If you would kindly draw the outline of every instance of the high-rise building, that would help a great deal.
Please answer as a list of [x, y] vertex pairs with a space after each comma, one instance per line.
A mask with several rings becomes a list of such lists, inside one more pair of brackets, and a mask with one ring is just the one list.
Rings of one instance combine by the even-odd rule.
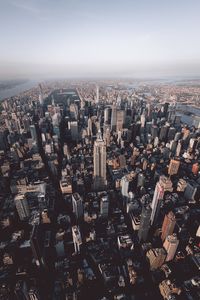
[[178, 143], [176, 149], [176, 155], [175, 153], [176, 157], [179, 157], [181, 152], [182, 146], [181, 141], [178, 141]]
[[83, 216], [83, 202], [81, 197], [78, 193], [74, 193], [73, 195], [72, 193], [72, 201], [73, 211], [76, 216], [77, 219], [81, 219]]
[[180, 178], [177, 184], [177, 191], [180, 192], [184, 192], [187, 185], [187, 183], [184, 179]]
[[77, 141], [79, 136], [78, 129], [78, 122], [76, 121], [72, 121], [67, 124], [69, 124], [69, 128], [71, 132], [71, 136], [72, 140]]
[[158, 126], [157, 125], [153, 125], [151, 128], [151, 134], [153, 139], [156, 139], [154, 138], [158, 137]]
[[30, 129], [31, 137], [35, 142], [37, 140], [37, 136], [36, 129], [35, 125], [30, 125]]
[[100, 213], [103, 218], [107, 218], [108, 217], [109, 207], [109, 198], [107, 194], [106, 194], [102, 196], [100, 202]]
[[193, 180], [191, 180], [187, 182], [187, 185], [185, 189], [184, 196], [186, 199], [191, 200], [199, 200], [200, 198], [200, 185], [196, 182]]
[[104, 125], [105, 123], [110, 124], [111, 118], [111, 108], [110, 107], [106, 107], [104, 111]]
[[75, 253], [78, 253], [76, 254], [80, 253], [80, 247], [82, 243], [82, 240], [80, 231], [78, 226], [72, 226], [72, 233], [73, 241], [74, 245]]
[[125, 111], [123, 110], [117, 110], [117, 118], [116, 129], [117, 133], [118, 131], [122, 131], [124, 125], [125, 115]]
[[170, 127], [168, 133], [168, 139], [169, 141], [174, 139], [176, 133], [176, 129], [174, 127]]
[[25, 194], [17, 194], [15, 197], [14, 202], [15, 200], [15, 204], [20, 220], [22, 220], [22, 221], [26, 219], [30, 216], [30, 212], [28, 202], [26, 197]]
[[88, 123], [87, 132], [88, 136], [92, 136], [92, 122], [91, 118], [88, 118]]
[[101, 132], [99, 132], [96, 140], [94, 144], [93, 160], [94, 166], [94, 188], [98, 190], [99, 189], [101, 189], [105, 187], [107, 183], [106, 178], [106, 146], [101, 136]]
[[165, 191], [169, 191], [171, 192], [173, 191], [172, 184], [171, 180], [168, 178], [164, 176], [160, 176], [160, 178], [156, 185], [154, 194], [152, 203], [151, 205], [152, 209], [151, 220], [151, 224], [153, 224], [157, 217], [160, 209], [161, 200], [163, 199]]
[[169, 176], [177, 174], [179, 169], [180, 163], [180, 161], [172, 159], [171, 158], [168, 170], [168, 174], [171, 175]]
[[151, 200], [150, 195], [147, 194], [142, 197], [141, 201], [143, 204], [142, 212], [140, 222], [139, 232], [138, 233], [139, 241], [143, 241], [144, 243], [147, 239], [150, 226], [151, 209], [150, 204]]
[[115, 131], [116, 130], [117, 118], [117, 110], [115, 102], [112, 107], [111, 122], [111, 130]]
[[168, 235], [172, 235], [173, 233], [176, 222], [176, 219], [174, 214], [171, 210], [167, 215], [166, 213], [162, 226], [162, 232], [161, 237], [162, 241], [164, 241]]
[[156, 185], [153, 198], [151, 208], [152, 206], [151, 220], [151, 224], [153, 224], [155, 218], [158, 213], [157, 212], [159, 211], [160, 205], [160, 201], [163, 199], [164, 195], [164, 189], [162, 185], [161, 185], [159, 181]]
[[6, 150], [8, 147], [8, 143], [7, 136], [5, 130], [0, 130], [0, 150], [6, 151]]
[[129, 186], [130, 182], [132, 182], [135, 175], [135, 173], [130, 173], [122, 177], [121, 182], [121, 192], [123, 197], [129, 197]]
[[161, 127], [159, 136], [159, 140], [161, 141], [165, 141], [168, 133], [169, 125], [165, 125]]
[[154, 270], [160, 267], [161, 267], [165, 260], [167, 254], [165, 249], [161, 248], [152, 248], [154, 249], [150, 249], [147, 253], [146, 256], [149, 262], [150, 268], [152, 270]]
[[166, 261], [170, 261], [173, 260], [174, 257], [179, 243], [179, 239], [178, 241], [177, 236], [176, 234], [172, 234], [172, 235], [167, 236], [167, 238], [166, 238], [164, 243], [163, 246], [167, 253]]
[[100, 103], [99, 102], [99, 86], [97, 84], [96, 89], [96, 104]]

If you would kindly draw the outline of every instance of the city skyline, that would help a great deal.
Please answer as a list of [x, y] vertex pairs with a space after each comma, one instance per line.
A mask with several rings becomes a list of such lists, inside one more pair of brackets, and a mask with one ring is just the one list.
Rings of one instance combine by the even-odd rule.
[[191, 76], [200, 76], [200, 42], [198, 38], [198, 30], [200, 23], [198, 14], [200, 7], [199, 1], [171, 1], [163, 2], [155, 0], [151, 1], [143, 0], [139, 2], [127, 0], [107, 1], [93, 1], [89, 0], [83, 1], [78, 0], [70, 1], [61, 0], [57, 1], [10, 0], [6, 1], [0, 0], [1, 49], [0, 64], [0, 79], [20, 78], [91, 77], [134, 77]]

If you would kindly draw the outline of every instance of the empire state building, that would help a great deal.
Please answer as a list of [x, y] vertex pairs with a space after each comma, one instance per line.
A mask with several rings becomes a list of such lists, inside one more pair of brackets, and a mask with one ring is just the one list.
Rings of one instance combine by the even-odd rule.
[[101, 133], [99, 130], [97, 137], [97, 138], [94, 144], [93, 160], [94, 164], [94, 188], [95, 190], [99, 190], [103, 189], [106, 185], [107, 184], [106, 179], [106, 146], [102, 138]]

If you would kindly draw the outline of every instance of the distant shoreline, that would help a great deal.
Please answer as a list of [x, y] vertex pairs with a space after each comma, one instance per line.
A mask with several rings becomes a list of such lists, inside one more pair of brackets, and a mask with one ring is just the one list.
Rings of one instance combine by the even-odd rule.
[[[34, 87], [38, 85], [39, 81], [37, 80], [25, 80], [20, 83], [16, 85], [16, 83], [14, 86], [1, 89], [0, 90], [0, 101], [2, 101], [10, 97], [16, 96], [21, 93]], [[0, 83], [1, 85], [1, 81]]]

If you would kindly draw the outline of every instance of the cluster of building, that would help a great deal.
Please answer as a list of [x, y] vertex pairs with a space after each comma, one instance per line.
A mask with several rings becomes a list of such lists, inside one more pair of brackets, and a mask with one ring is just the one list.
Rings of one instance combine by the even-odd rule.
[[192, 126], [182, 123], [171, 101], [163, 102], [158, 92], [152, 95], [146, 91], [147, 87], [132, 88], [128, 85], [113, 81], [89, 82], [82, 81], [49, 83], [2, 102], [0, 118], [0, 256], [0, 299], [56, 299], [92, 299], [96, 300], [117, 299], [179, 299], [197, 300], [200, 296], [200, 135], [200, 129], [197, 123]]

